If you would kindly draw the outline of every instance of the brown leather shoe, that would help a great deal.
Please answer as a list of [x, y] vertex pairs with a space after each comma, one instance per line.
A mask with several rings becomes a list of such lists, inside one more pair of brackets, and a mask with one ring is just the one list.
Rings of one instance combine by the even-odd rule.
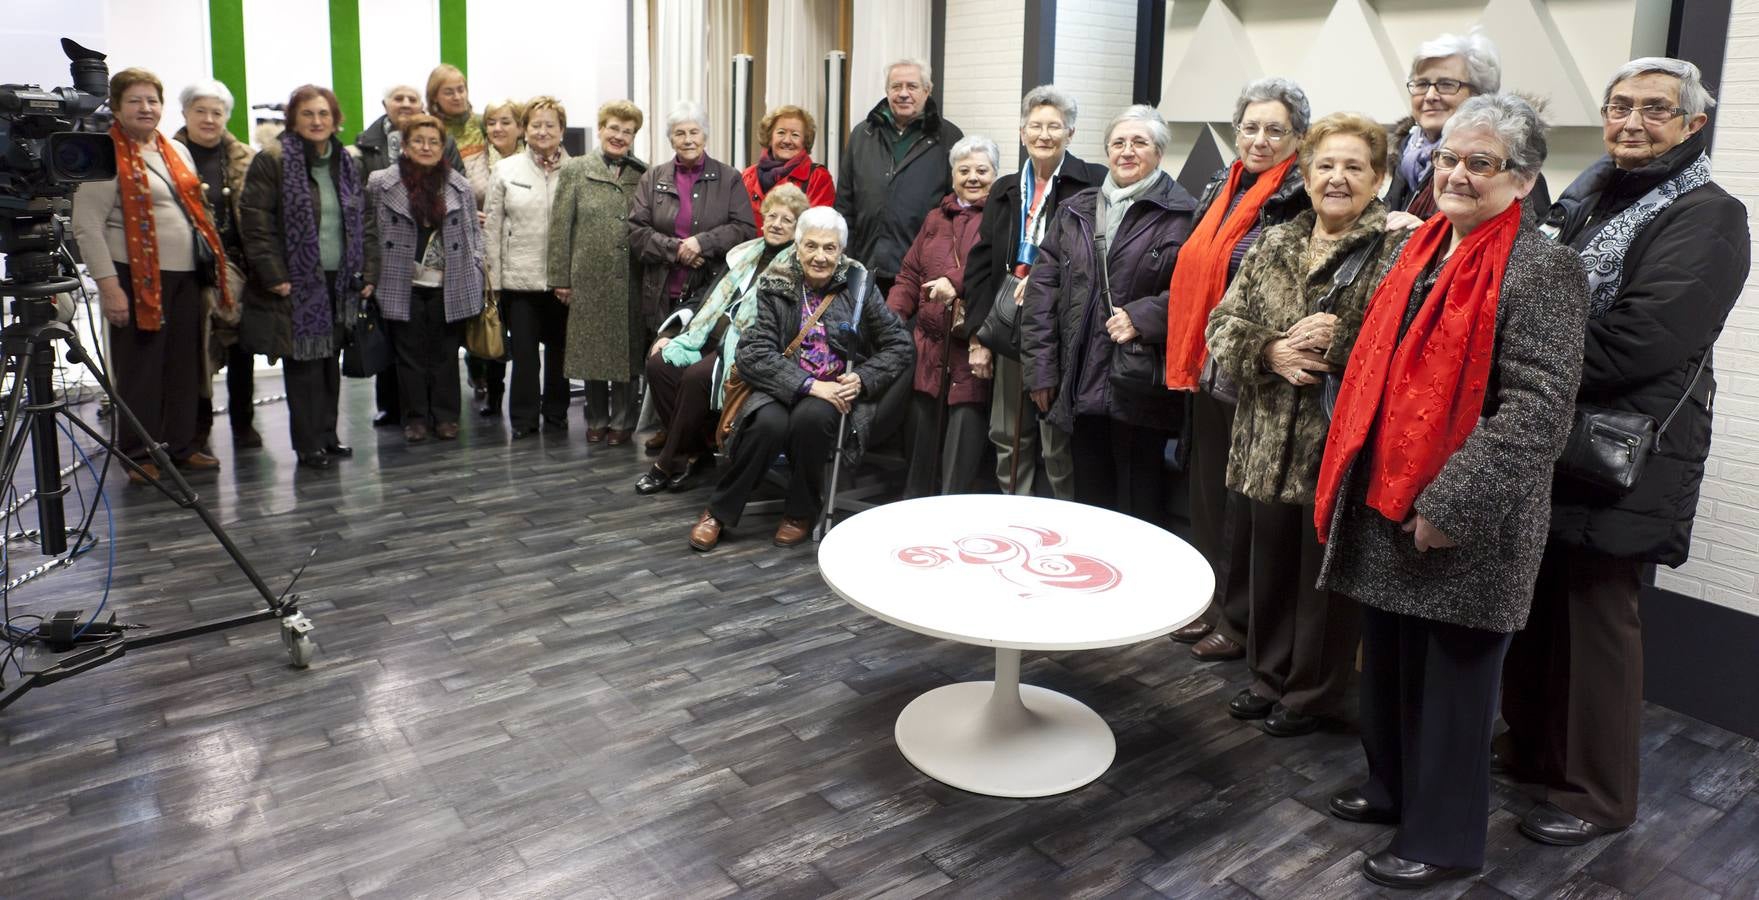
[[633, 436], [633, 432], [629, 430], [619, 429], [612, 429], [607, 432], [605, 441], [608, 446], [620, 446], [628, 444]]
[[774, 536], [774, 542], [777, 546], [788, 547], [800, 544], [809, 537], [812, 523], [810, 520], [784, 517], [779, 526]]
[[404, 426], [404, 434], [406, 443], [413, 444], [425, 442], [429, 436], [429, 431], [427, 425], [421, 422], [415, 422]]
[[590, 443], [598, 443], [605, 440], [607, 433], [607, 429], [602, 427], [597, 428], [589, 428], [586, 433], [586, 440]]
[[689, 536], [689, 544], [693, 549], [704, 552], [711, 550], [717, 545], [722, 529], [722, 523], [714, 517], [711, 511], [705, 509], [700, 515], [698, 520], [691, 530]]
[[445, 422], [437, 424], [434, 430], [435, 435], [439, 440], [446, 441], [454, 440], [458, 438], [460, 431], [460, 425], [456, 422]]
[[148, 483], [148, 477], [157, 481], [161, 474], [155, 463], [148, 461], [139, 462], [139, 467], [147, 474], [143, 475], [133, 469], [127, 469], [130, 484], [143, 485]]
[[1197, 620], [1172, 632], [1171, 636], [1174, 641], [1186, 644], [1194, 644], [1211, 633], [1213, 628], [1210, 624], [1201, 620]]
[[666, 429], [661, 429], [644, 442], [644, 449], [648, 455], [656, 455], [662, 451], [668, 439], [668, 435]]
[[221, 464], [219, 460], [208, 453], [198, 450], [178, 462], [181, 467], [190, 470], [212, 470], [220, 468]]
[[1213, 632], [1192, 645], [1191, 656], [1201, 662], [1213, 662], [1242, 659], [1246, 653], [1244, 647], [1218, 632]]

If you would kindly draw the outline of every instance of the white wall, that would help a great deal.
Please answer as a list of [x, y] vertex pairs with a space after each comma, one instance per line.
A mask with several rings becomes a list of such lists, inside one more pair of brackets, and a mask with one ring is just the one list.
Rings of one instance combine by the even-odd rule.
[[[1105, 125], [1131, 102], [1134, 75], [1136, 4], [1130, 0], [1076, 0], [1058, 5], [1054, 71], [1055, 83], [1076, 98], [1080, 112], [1070, 150], [1086, 161], [1104, 163], [1103, 141]], [[1168, 169], [1176, 174], [1178, 168], [1168, 165]]]
[[210, 56], [206, 3], [202, 0], [160, 0], [149, 4], [128, 0], [59, 0], [52, 4], [22, 0], [0, 0], [0, 80], [7, 83], [36, 83], [45, 88], [69, 86], [72, 81], [58, 39], [68, 37], [93, 50], [106, 53], [112, 73], [134, 65], [152, 70], [165, 85], [167, 106], [162, 127], [168, 136], [183, 125], [176, 99], [181, 88], [195, 80], [208, 77]]
[[[330, 46], [330, 24], [327, 4], [290, 4], [280, 0], [243, 0], [246, 81], [250, 104], [285, 103], [294, 89], [306, 84], [333, 85]], [[204, 34], [207, 29], [205, 11], [200, 27]], [[378, 92], [368, 92], [376, 101]]]
[[[931, 57], [932, 21], [930, 0], [854, 0], [849, 73], [849, 126], [857, 125], [885, 95], [886, 66], [900, 58], [913, 58], [928, 62]], [[947, 66], [955, 66], [955, 59], [948, 59]]]
[[[360, 5], [360, 29], [363, 120], [352, 124], [357, 132], [383, 114], [382, 98], [388, 89], [399, 84], [407, 84], [424, 94], [427, 76], [439, 59], [439, 24], [437, 7], [433, 0], [371, 0]], [[472, 97], [479, 105], [490, 95]], [[471, 48], [473, 70], [475, 49]]]
[[1011, 173], [1018, 168], [1018, 106], [1021, 94], [1025, 0], [948, 0], [946, 26], [947, 72], [937, 73], [944, 117], [958, 126], [966, 136], [981, 135], [995, 141], [1000, 152], [999, 174]]
[[[1759, 268], [1750, 274], [1744, 295], [1728, 320], [1714, 354], [1717, 389], [1713, 440], [1695, 528], [1690, 561], [1679, 570], [1657, 570], [1656, 586], [1759, 615]], [[1759, 209], [1759, 0], [1734, 0], [1712, 160], [1715, 180], [1752, 210]]]
[[[506, 5], [477, 0], [468, 6], [469, 68], [472, 99], [478, 110], [488, 102], [509, 97], [522, 100], [544, 93], [559, 98], [569, 113], [569, 125], [588, 129], [591, 144], [599, 104], [628, 96], [628, 28], [626, 3], [618, 2], [563, 3], [545, 4], [542, 29], [534, 29], [529, 16], [510, 14]], [[435, 48], [416, 71], [422, 79], [438, 59], [436, 33]], [[650, 122], [663, 119], [665, 111], [646, 110]], [[363, 80], [368, 53], [363, 32]], [[396, 2], [432, 4], [432, 0], [396, 0]]]

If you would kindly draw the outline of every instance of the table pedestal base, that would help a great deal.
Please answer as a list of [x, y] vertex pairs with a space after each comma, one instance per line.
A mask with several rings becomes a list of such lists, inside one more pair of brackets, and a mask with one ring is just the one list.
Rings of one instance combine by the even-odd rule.
[[1038, 797], [1068, 792], [1095, 780], [1109, 768], [1117, 750], [1113, 734], [1102, 718], [1083, 703], [1055, 691], [1019, 683], [1020, 650], [997, 649], [996, 681], [959, 683], [935, 689], [913, 700], [900, 715], [895, 728], [896, 742], [906, 759], [926, 774], [946, 784], [979, 794], [1004, 797]]

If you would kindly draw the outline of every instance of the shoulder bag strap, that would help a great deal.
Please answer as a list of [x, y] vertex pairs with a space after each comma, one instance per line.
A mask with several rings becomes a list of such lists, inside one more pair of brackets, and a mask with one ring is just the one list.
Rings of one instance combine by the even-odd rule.
[[810, 331], [818, 322], [825, 311], [838, 294], [832, 293], [825, 297], [802, 326], [799, 332], [788, 345], [782, 354], [786, 357], [792, 357], [799, 348]]
[[1109, 312], [1115, 314], [1117, 309], [1112, 300], [1112, 293], [1109, 281], [1109, 264], [1105, 234], [1105, 229], [1109, 213], [1109, 204], [1102, 186], [1096, 196], [1094, 232], [1094, 251], [1098, 259], [1102, 275], [1102, 292]]
[[1655, 448], [1659, 448], [1661, 437], [1679, 412], [1697, 384], [1712, 352], [1708, 348], [1701, 357], [1681, 396], [1668, 415], [1657, 428]]
[[1374, 256], [1386, 236], [1382, 233], [1374, 237], [1352, 252], [1334, 273], [1329, 289], [1319, 302], [1317, 311], [1330, 313], [1335, 306], [1338, 295], [1352, 284], [1360, 274], [1370, 257]]

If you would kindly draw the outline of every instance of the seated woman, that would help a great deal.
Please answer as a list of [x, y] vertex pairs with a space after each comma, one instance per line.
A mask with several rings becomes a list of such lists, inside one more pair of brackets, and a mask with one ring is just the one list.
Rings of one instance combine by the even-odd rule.
[[887, 297], [887, 305], [904, 320], [913, 320], [917, 355], [909, 415], [912, 436], [904, 498], [970, 491], [988, 443], [986, 425], [993, 372], [990, 351], [975, 339], [955, 339], [952, 335], [960, 313], [966, 309], [965, 262], [978, 239], [983, 213], [999, 163], [999, 149], [991, 139], [968, 134], [949, 151], [954, 191], [927, 215]]
[[838, 429], [846, 416], [850, 430], [845, 443], [845, 460], [854, 461], [870, 438], [877, 401], [889, 386], [913, 364], [914, 354], [908, 331], [871, 287], [871, 276], [862, 264], [843, 255], [849, 226], [833, 207], [815, 207], [800, 216], [795, 235], [795, 253], [759, 277], [755, 322], [742, 333], [735, 357], [740, 378], [751, 387], [727, 446], [731, 461], [689, 536], [690, 547], [706, 552], [715, 546], [725, 525], [736, 525], [750, 494], [781, 452], [786, 451], [792, 465], [783, 518], [774, 538], [779, 547], [803, 542], [821, 505], [823, 469], [837, 445]]
[[723, 403], [726, 371], [732, 366], [739, 335], [755, 321], [757, 278], [792, 246], [798, 217], [810, 207], [807, 197], [797, 186], [785, 184], [775, 187], [761, 202], [762, 237], [734, 247], [727, 255], [728, 270], [694, 314], [685, 330], [674, 338], [662, 337], [655, 342], [645, 363], [646, 375], [666, 438], [653, 467], [636, 482], [635, 490], [643, 495], [687, 489], [697, 474], [713, 466], [712, 439]]

